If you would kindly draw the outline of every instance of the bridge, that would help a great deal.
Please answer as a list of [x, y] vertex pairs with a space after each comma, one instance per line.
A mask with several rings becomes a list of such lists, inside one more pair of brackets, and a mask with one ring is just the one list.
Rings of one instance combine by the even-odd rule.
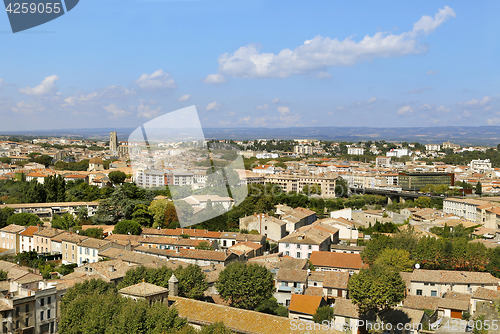
[[443, 199], [447, 197], [446, 195], [442, 196], [430, 195], [423, 193], [408, 191], [397, 191], [385, 190], [373, 188], [358, 188], [350, 187], [352, 194], [361, 194], [359, 195], [365, 194], [382, 195], [388, 197], [388, 203], [391, 204], [393, 200], [404, 203], [406, 199], [414, 200], [420, 197], [428, 197], [432, 199]]

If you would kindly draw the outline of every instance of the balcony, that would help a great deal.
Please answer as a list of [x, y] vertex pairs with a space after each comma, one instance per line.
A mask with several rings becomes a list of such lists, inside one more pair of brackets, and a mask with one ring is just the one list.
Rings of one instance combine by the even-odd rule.
[[278, 288], [278, 292], [287, 292], [295, 294], [302, 294], [303, 292], [303, 288], [287, 286], [279, 286]]

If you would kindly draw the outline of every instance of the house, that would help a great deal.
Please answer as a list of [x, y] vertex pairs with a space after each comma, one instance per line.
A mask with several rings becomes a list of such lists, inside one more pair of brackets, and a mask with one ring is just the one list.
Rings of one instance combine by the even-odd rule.
[[234, 204], [234, 200], [229, 197], [223, 197], [216, 195], [194, 195], [181, 199], [189, 204], [195, 209], [204, 209], [207, 207], [207, 203], [210, 201], [213, 206], [217, 205], [221, 205], [225, 210], [229, 210]]
[[280, 268], [277, 273], [277, 276], [275, 282], [276, 292], [275, 290], [274, 296], [277, 300], [280, 305], [289, 306], [290, 301], [293, 294], [303, 294], [307, 286], [308, 276], [308, 271], [300, 269], [294, 269]]
[[240, 230], [244, 230], [251, 231], [256, 230], [259, 234], [267, 236], [266, 238], [277, 241], [285, 237], [287, 233], [286, 229], [287, 223], [275, 217], [270, 216], [262, 213], [263, 214], [257, 214], [250, 216], [244, 217], [239, 219], [239, 226]]
[[65, 232], [64, 230], [52, 228], [45, 228], [33, 233], [33, 248], [39, 253], [52, 254], [52, 245], [51, 238], [61, 233]]
[[219, 251], [191, 249], [185, 249], [183, 248], [175, 250], [168, 250], [164, 249], [150, 248], [143, 246], [139, 246], [134, 249], [134, 252], [141, 254], [152, 255], [165, 259], [193, 264], [200, 266], [204, 266], [212, 264], [222, 264], [225, 266], [232, 262], [240, 260], [241, 257], [230, 251]]
[[470, 297], [470, 301], [471, 305], [470, 313], [473, 314], [476, 312], [477, 308], [479, 302], [493, 302], [499, 300], [500, 300], [500, 291], [496, 290], [487, 289], [480, 287], [474, 291]]
[[411, 295], [407, 296], [403, 303], [403, 307], [413, 309], [438, 311], [437, 317], [440, 318], [445, 317], [458, 319], [462, 319], [462, 312], [468, 312], [469, 308], [469, 301], [449, 298], [418, 296]]
[[14, 213], [19, 213], [24, 212], [31, 213], [36, 215], [40, 218], [52, 218], [55, 214], [62, 215], [66, 213], [70, 213], [75, 214], [79, 208], [83, 207], [87, 209], [88, 215], [89, 217], [94, 215], [97, 210], [99, 203], [97, 202], [54, 202], [52, 203], [32, 203], [12, 204], [8, 204], [0, 205], [0, 209], [7, 207], [14, 209]]
[[311, 256], [309, 260], [317, 270], [322, 271], [336, 271], [347, 272], [350, 274], [358, 273], [360, 269], [368, 267], [362, 262], [360, 254], [341, 253], [321, 251], [314, 251]]
[[308, 289], [310, 288], [317, 287], [321, 289], [322, 293], [321, 295], [328, 301], [333, 301], [338, 298], [347, 298], [348, 289], [347, 288], [348, 281], [350, 276], [348, 272], [319, 271], [311, 271], [308, 277], [307, 283]]
[[234, 252], [239, 252], [237, 251], [243, 252], [244, 255], [248, 258], [250, 258], [263, 255], [264, 251], [264, 247], [260, 244], [250, 241], [246, 241], [244, 242], [240, 242], [230, 247], [229, 249]]
[[64, 233], [60, 238], [62, 243], [61, 247], [62, 253], [62, 264], [70, 264], [74, 263], [74, 264], [78, 263], [78, 253], [77, 244], [88, 238], [89, 237], [78, 235], [80, 234], [72, 233], [68, 234]]
[[20, 233], [20, 244], [21, 242], [20, 252], [27, 251], [31, 251], [34, 249], [33, 236], [34, 233], [39, 231], [40, 226], [30, 226]]
[[165, 288], [149, 283], [143, 281], [143, 282], [123, 288], [118, 291], [123, 297], [129, 298], [135, 300], [146, 300], [150, 305], [156, 302], [165, 303], [168, 299], [168, 295], [169, 289]]
[[[201, 245], [199, 244], [205, 243], [209, 248], [215, 249], [216, 243], [209, 241], [202, 240], [181, 238], [167, 237], [150, 237], [146, 238], [137, 239], [140, 245], [152, 248], [165, 249], [176, 250], [174, 249], [180, 248], [195, 249]], [[108, 238], [105, 239], [109, 240]]]
[[1, 248], [15, 252], [16, 254], [20, 252], [20, 233], [24, 231], [27, 227], [14, 224], [10, 224], [0, 229], [1, 234], [0, 239]]
[[361, 254], [362, 251], [364, 250], [365, 246], [355, 246], [339, 244], [330, 245], [330, 250], [333, 252], [342, 253]]
[[131, 251], [124, 250], [116, 248], [110, 248], [106, 250], [99, 253], [100, 258], [120, 260], [130, 265], [136, 264], [146, 266], [154, 265], [159, 266], [168, 266], [174, 270], [178, 265], [170, 266], [176, 262], [174, 262], [163, 259], [155, 255], [150, 255], [142, 254]]
[[66, 236], [71, 234], [71, 232], [63, 232], [51, 238], [51, 249], [53, 254], [62, 254], [62, 238]]
[[100, 258], [98, 254], [103, 251], [109, 248], [117, 246], [119, 249], [118, 245], [108, 240], [97, 239], [93, 238], [87, 238], [77, 244], [77, 264], [81, 265], [84, 263], [91, 263], [98, 262]]
[[489, 273], [483, 272], [450, 271], [442, 270], [433, 270], [415, 269], [411, 276], [410, 294], [420, 296], [426, 296], [441, 297], [448, 291], [468, 294], [472, 294], [479, 288], [485, 288], [491, 290], [497, 290], [499, 285], [499, 280]]
[[195, 300], [176, 296], [169, 296], [169, 303], [178, 310], [179, 317], [186, 318], [188, 323], [196, 329], [200, 329], [203, 325], [208, 325], [219, 322], [223, 322], [224, 326], [228, 328], [235, 333], [240, 334], [293, 334], [299, 331], [310, 334], [339, 333], [334, 330], [331, 331], [327, 330], [319, 324], [281, 317], [258, 312], [205, 302]]
[[328, 225], [335, 228], [339, 230], [338, 235], [339, 233], [339, 241], [352, 241], [357, 242], [357, 240], [360, 236], [357, 228], [358, 226], [353, 222], [343, 218], [337, 218], [333, 219], [329, 219], [321, 220], [322, 224]]
[[300, 259], [305, 259], [310, 258], [311, 254], [316, 251], [329, 251], [329, 248], [332, 243], [332, 231], [319, 227], [315, 227], [308, 229], [300, 230], [281, 239], [278, 244], [279, 248], [279, 252], [292, 257]]
[[292, 319], [308, 321], [312, 321], [314, 315], [319, 307], [326, 305], [325, 299], [320, 296], [313, 296], [296, 294], [292, 294], [290, 303], [289, 308], [289, 318]]
[[129, 264], [121, 260], [110, 260], [104, 261], [83, 264], [83, 265], [74, 269], [75, 273], [85, 274], [86, 276], [90, 276], [90, 278], [98, 278], [110, 283], [119, 283], [125, 276], [128, 270], [132, 269], [138, 265], [134, 264]]
[[275, 172], [275, 167], [272, 165], [261, 165], [254, 167], [252, 170], [253, 173], [260, 174], [274, 174]]
[[343, 329], [344, 332], [356, 333], [360, 333], [360, 330], [364, 330], [364, 326], [357, 327], [361, 324], [359, 311], [356, 305], [352, 303], [352, 300], [348, 299], [339, 299], [335, 301], [334, 310], [334, 316], [332, 320], [336, 329]]

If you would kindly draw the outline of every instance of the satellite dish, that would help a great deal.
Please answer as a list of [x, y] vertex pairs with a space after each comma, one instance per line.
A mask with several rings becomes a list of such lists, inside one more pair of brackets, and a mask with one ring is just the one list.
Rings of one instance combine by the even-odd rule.
[[417, 262], [417, 264], [415, 264], [415, 268], [418, 269], [420, 268], [420, 266]]

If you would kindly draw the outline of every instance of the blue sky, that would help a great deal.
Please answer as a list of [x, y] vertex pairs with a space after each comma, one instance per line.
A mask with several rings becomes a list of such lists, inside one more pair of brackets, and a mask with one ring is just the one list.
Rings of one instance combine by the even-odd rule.
[[500, 2], [440, 1], [313, 1], [181, 1], [83, 0], [70, 12], [51, 22], [24, 32], [12, 34], [6, 14], [0, 15], [0, 130], [19, 130], [110, 127], [136, 127], [160, 115], [195, 104], [203, 127], [367, 126], [500, 125], [499, 80], [500, 23], [494, 14], [499, 12]]

